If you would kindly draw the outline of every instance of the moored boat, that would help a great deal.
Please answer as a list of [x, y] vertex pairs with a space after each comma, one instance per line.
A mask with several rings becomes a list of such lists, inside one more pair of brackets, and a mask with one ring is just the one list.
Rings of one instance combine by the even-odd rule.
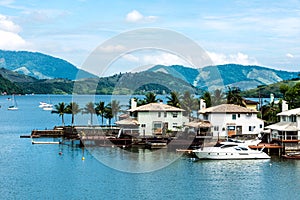
[[300, 159], [300, 152], [290, 152], [292, 153], [288, 153], [284, 155], [281, 156], [288, 159]]
[[193, 153], [200, 159], [209, 159], [220, 160], [241, 159], [270, 159], [270, 155], [269, 157], [264, 151], [263, 153], [263, 149], [259, 151], [250, 149], [247, 145], [231, 142], [225, 142], [223, 143], [221, 142], [212, 147], [204, 147], [199, 149], [193, 150]]

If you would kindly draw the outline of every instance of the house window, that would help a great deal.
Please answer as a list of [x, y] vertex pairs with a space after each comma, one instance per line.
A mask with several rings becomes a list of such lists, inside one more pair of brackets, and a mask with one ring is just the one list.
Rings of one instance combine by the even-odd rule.
[[173, 112], [173, 118], [177, 118], [178, 114], [177, 112]]
[[296, 122], [296, 115], [292, 115], [292, 120], [290, 121], [295, 122]]
[[204, 120], [208, 120], [208, 115], [205, 115], [203, 116]]
[[262, 126], [264, 125], [260, 124], [260, 129], [264, 127]]
[[219, 131], [219, 126], [214, 126], [214, 131]]
[[249, 131], [252, 131], [250, 132], [254, 131], [255, 127], [256, 126], [249, 126]]
[[240, 114], [238, 114], [238, 118], [240, 118]]
[[146, 124], [141, 124], [141, 127], [145, 128], [146, 126]]
[[166, 119], [167, 115], [167, 112], [164, 112], [164, 116]]
[[161, 117], [161, 112], [158, 112], [158, 117]]
[[236, 120], [236, 114], [232, 114], [232, 120]]
[[177, 123], [173, 123], [173, 126], [171, 127], [176, 128], [178, 127], [178, 124]]

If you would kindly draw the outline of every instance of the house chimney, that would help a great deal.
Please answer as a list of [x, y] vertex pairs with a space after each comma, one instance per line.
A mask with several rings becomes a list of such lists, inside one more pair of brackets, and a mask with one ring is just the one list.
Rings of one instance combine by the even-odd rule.
[[282, 112], [285, 111], [289, 110], [288, 109], [288, 105], [286, 101], [284, 100], [282, 100]]
[[200, 99], [200, 111], [206, 108], [206, 104], [204, 99]]
[[274, 94], [272, 92], [270, 95], [270, 103], [271, 105], [274, 101]]
[[133, 98], [131, 98], [131, 109], [135, 109], [137, 107], [137, 103], [135, 99]]

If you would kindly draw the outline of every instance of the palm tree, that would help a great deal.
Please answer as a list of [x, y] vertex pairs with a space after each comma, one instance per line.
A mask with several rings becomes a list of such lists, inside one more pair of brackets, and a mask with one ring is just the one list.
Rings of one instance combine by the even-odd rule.
[[96, 114], [97, 115], [101, 115], [102, 123], [103, 126], [103, 122], [105, 110], [105, 102], [101, 101], [98, 103], [96, 103], [96, 108], [95, 106]]
[[194, 98], [192, 94], [188, 91], [186, 91], [183, 95], [181, 99], [181, 108], [185, 110], [185, 115], [190, 116], [191, 116], [192, 112], [194, 111], [192, 110], [197, 110], [199, 108], [198, 104], [199, 106], [197, 99]]
[[96, 111], [94, 107], [94, 103], [92, 102], [88, 102], [90, 103], [87, 103], [85, 107], [83, 109], [82, 114], [90, 114], [90, 120], [92, 126], [93, 124], [93, 115], [96, 114]]
[[222, 89], [216, 89], [213, 94], [212, 96], [211, 94], [211, 104], [214, 106], [222, 104], [226, 102], [225, 99], [224, 92], [223, 94]]
[[230, 104], [240, 105], [241, 106], [246, 107], [246, 104], [244, 100], [241, 96], [240, 94], [241, 90], [237, 87], [232, 88], [228, 87], [227, 98], [227, 103]]
[[104, 113], [104, 117], [109, 120], [109, 125], [111, 125], [111, 120], [113, 117], [112, 109], [110, 105], [109, 105], [105, 107]]
[[62, 103], [58, 103], [57, 105], [54, 105], [54, 110], [51, 111], [52, 115], [53, 113], [58, 114], [60, 115], [58, 116], [62, 118], [62, 125], [64, 126], [65, 124], [64, 119], [64, 115], [67, 111], [67, 109], [64, 102], [60, 102]]
[[168, 98], [167, 104], [178, 108], [182, 108], [181, 107], [179, 99], [179, 94], [177, 92], [173, 91], [170, 93], [170, 98], [168, 95], [167, 100]]
[[145, 95], [145, 99], [144, 97], [145, 104], [154, 103], [158, 102], [159, 99], [157, 99], [157, 95], [151, 92], [149, 92]]
[[80, 109], [78, 104], [76, 102], [73, 102], [69, 103], [67, 107], [67, 112], [65, 112], [72, 115], [72, 119], [71, 124], [73, 127], [74, 123], [74, 116], [80, 112], [81, 112], [81, 109]]
[[111, 100], [113, 101], [110, 103], [111, 110], [112, 108], [112, 113], [115, 118], [115, 120], [117, 120], [118, 114], [121, 110], [121, 106], [119, 101], [115, 100]]

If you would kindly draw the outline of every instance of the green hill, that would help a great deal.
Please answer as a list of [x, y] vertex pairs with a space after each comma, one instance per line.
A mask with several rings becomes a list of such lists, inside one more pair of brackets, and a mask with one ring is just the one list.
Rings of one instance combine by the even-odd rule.
[[[62, 59], [53, 57], [51, 56], [36, 52], [20, 51], [8, 51], [0, 50], [0, 68], [5, 68], [9, 70], [13, 71], [39, 79], [45, 79], [62, 78], [72, 80], [83, 78], [95, 78], [96, 76], [85, 71], [79, 69], [70, 63]], [[79, 75], [79, 77], [76, 76]]]

